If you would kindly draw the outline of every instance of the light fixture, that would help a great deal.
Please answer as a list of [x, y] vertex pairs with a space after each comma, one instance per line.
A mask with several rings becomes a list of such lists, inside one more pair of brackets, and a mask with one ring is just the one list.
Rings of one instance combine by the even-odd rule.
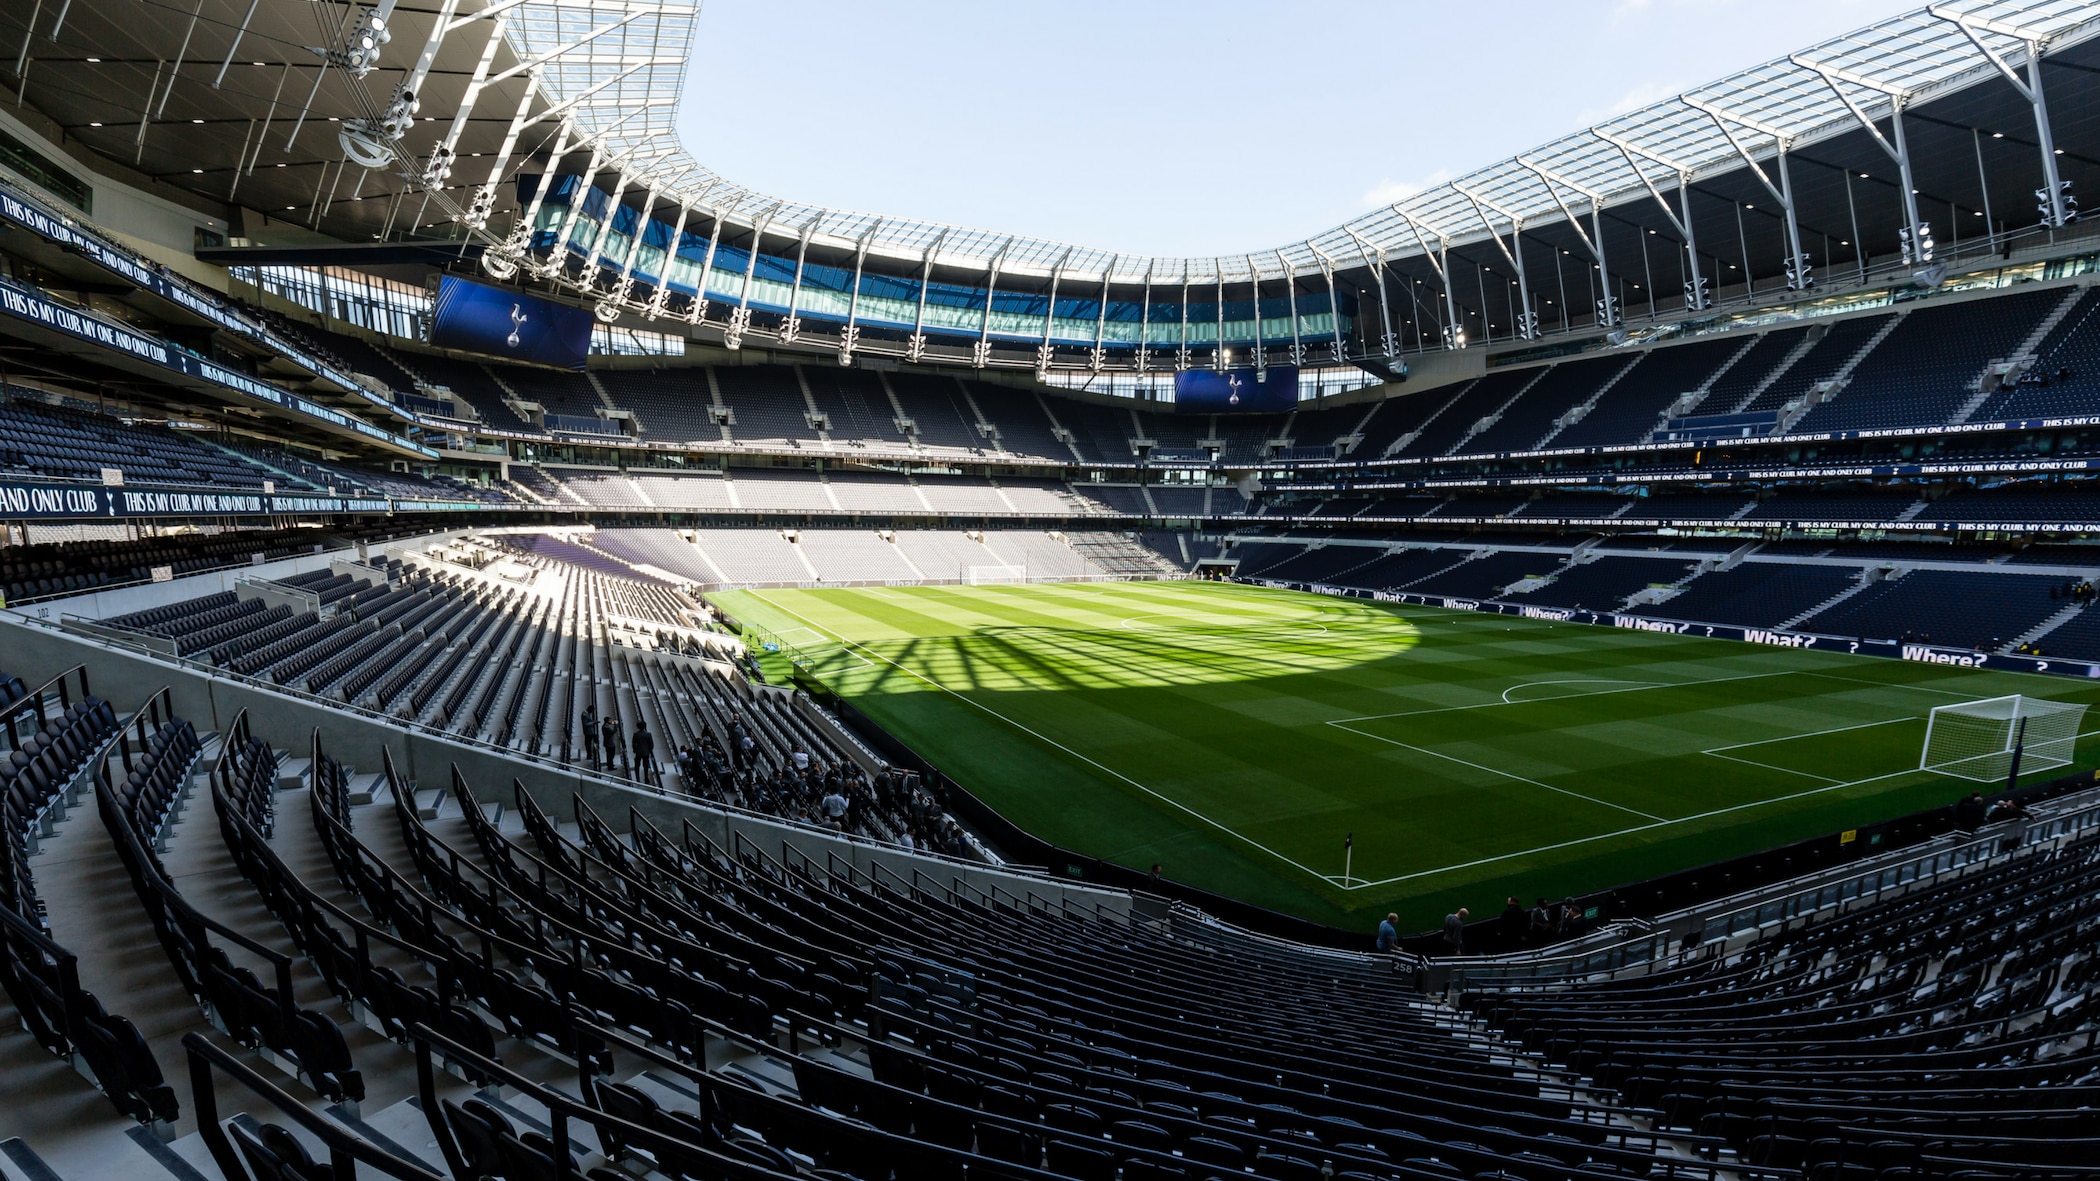
[[295, 209], [295, 206], [291, 205], [288, 205], [283, 208], [287, 211], [291, 211]]
[[192, 171], [193, 174], [202, 174], [203, 170], [200, 168], [193, 168]]
[[256, 67], [262, 67], [266, 65], [266, 63], [262, 61], [255, 61], [250, 64]]
[[90, 127], [99, 128], [104, 125], [100, 122], [90, 122], [89, 125]]
[[200, 125], [204, 123], [204, 120], [200, 118], [194, 118], [190, 121], [195, 125]]
[[1850, 245], [1849, 240], [1840, 240], [1840, 245]]
[[92, 64], [101, 64], [102, 59], [98, 57], [86, 57], [85, 62]]
[[1993, 139], [2000, 139], [2004, 138], [2004, 133], [2000, 132], [1993, 132]]
[[2055, 155], [2060, 155], [2064, 154], [2064, 149], [2058, 148], [2053, 150]]
[[1746, 202], [1743, 208], [1755, 210], [1755, 204]]
[[275, 164], [275, 167], [279, 168], [283, 168], [287, 167], [286, 163], [280, 162]]

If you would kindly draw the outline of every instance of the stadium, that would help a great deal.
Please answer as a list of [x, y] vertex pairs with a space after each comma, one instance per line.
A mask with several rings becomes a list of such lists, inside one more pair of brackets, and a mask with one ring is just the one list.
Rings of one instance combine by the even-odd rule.
[[1161, 257], [808, 203], [744, 188], [698, 159], [677, 123], [708, 45], [700, 0], [10, 0], [0, 29], [0, 1181], [1075, 1179], [1082, 1181], [2100, 1181], [2100, 365], [2100, 236], [2077, 203], [2100, 177], [2100, 2], [1955, 0], [1903, 13], [1605, 117], [1498, 161], [1429, 160], [1440, 178], [1305, 239], [1217, 257]]

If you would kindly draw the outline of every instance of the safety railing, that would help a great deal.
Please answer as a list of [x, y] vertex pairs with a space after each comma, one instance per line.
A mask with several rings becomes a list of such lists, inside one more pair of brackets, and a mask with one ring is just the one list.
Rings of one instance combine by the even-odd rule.
[[464, 1171], [442, 1172], [379, 1147], [261, 1076], [239, 1059], [194, 1031], [182, 1038], [198, 1129], [224, 1178], [249, 1177], [240, 1148], [235, 1145], [220, 1115], [218, 1087], [223, 1079], [252, 1094], [322, 1145], [330, 1177], [346, 1179], [358, 1177], [360, 1165], [397, 1181], [446, 1181], [470, 1175]]

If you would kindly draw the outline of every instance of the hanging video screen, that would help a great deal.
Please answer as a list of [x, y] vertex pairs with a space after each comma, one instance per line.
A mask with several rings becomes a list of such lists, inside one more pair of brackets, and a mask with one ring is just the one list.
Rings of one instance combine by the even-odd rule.
[[1175, 374], [1175, 412], [1185, 414], [1258, 413], [1288, 412], [1294, 408], [1298, 399], [1298, 369], [1294, 366], [1276, 366], [1259, 373], [1253, 369], [1234, 369], [1221, 372], [1210, 370], [1188, 370]]
[[531, 363], [579, 370], [584, 369], [594, 320], [589, 311], [450, 276], [442, 276], [428, 339], [430, 345]]

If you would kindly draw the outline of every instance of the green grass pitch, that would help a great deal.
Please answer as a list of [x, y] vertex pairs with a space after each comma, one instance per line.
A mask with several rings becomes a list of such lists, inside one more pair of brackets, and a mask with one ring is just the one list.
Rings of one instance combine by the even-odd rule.
[[[727, 612], [808, 660], [813, 674], [1017, 824], [1057, 844], [1228, 895], [1320, 921], [1366, 930], [1389, 908], [1421, 930], [1459, 903], [1492, 915], [1508, 894], [1562, 896], [1626, 883], [1943, 804], [1980, 785], [1917, 771], [1931, 706], [2013, 693], [2081, 703], [2100, 700], [2100, 684], [1212, 583], [1150, 583], [736, 591], [713, 596]], [[2100, 755], [2089, 736], [2078, 744], [2081, 768]], [[1344, 877], [1344, 835], [1354, 833], [1353, 858]]]

